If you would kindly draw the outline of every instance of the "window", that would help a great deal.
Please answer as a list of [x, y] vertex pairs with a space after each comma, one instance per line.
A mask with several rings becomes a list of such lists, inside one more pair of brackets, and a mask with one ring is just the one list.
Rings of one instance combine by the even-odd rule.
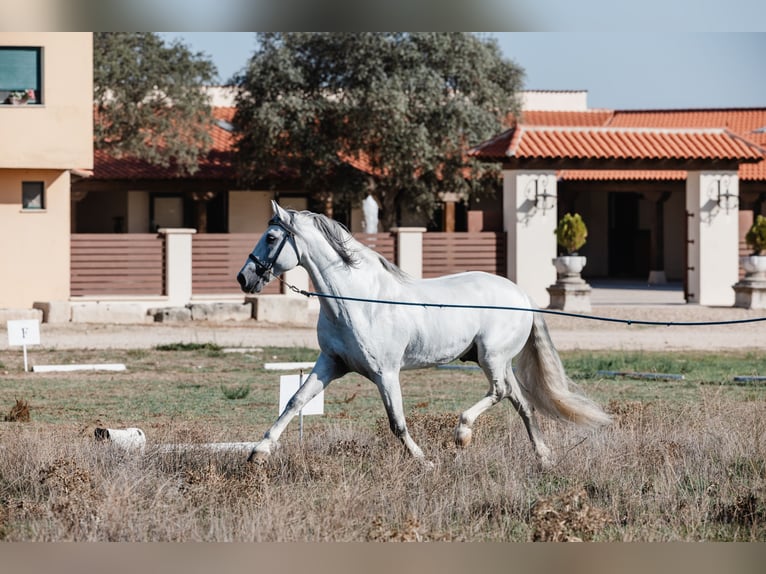
[[10, 105], [42, 104], [41, 47], [0, 47], [0, 103]]
[[43, 182], [22, 182], [22, 210], [45, 210], [45, 191]]

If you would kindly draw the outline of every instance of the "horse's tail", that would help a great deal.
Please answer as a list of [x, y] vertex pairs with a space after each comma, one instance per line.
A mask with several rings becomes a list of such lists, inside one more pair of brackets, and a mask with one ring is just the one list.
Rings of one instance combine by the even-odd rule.
[[554, 346], [542, 315], [534, 311], [533, 325], [528, 339], [519, 356], [516, 371], [522, 391], [528, 398], [533, 406], [548, 416], [588, 427], [595, 427], [611, 423], [611, 418], [595, 402], [570, 388], [573, 384], [565, 373], [561, 360]]

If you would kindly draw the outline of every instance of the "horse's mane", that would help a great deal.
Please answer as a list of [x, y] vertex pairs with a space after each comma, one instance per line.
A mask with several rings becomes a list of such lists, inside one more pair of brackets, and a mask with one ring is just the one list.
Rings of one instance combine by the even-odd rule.
[[313, 225], [321, 233], [333, 250], [337, 252], [344, 264], [351, 267], [358, 267], [361, 261], [359, 253], [367, 250], [371, 256], [377, 259], [385, 270], [401, 281], [407, 280], [409, 276], [397, 266], [386, 259], [378, 253], [372, 250], [355, 240], [350, 232], [343, 224], [324, 215], [308, 211], [299, 211], [288, 209], [287, 212], [290, 216], [290, 222], [281, 222], [294, 234], [296, 230], [294, 219], [296, 215], [307, 217], [312, 220]]

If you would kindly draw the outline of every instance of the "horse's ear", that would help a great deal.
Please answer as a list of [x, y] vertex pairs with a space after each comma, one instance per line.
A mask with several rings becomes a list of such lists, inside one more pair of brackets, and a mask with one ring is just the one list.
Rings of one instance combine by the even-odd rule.
[[284, 222], [287, 218], [287, 212], [276, 203], [278, 202], [271, 200], [273, 212], [274, 217]]

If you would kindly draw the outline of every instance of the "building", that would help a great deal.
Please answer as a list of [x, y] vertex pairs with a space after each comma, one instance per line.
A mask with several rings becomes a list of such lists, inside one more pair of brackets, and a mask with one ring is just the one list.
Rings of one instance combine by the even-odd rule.
[[22, 33], [2, 32], [0, 36], [0, 247], [0, 308], [31, 308], [35, 301], [65, 300], [69, 298], [70, 249], [69, 244], [71, 174], [93, 168], [93, 46], [91, 33]]
[[580, 254], [588, 256], [587, 276], [683, 281], [687, 301], [710, 305], [731, 305], [735, 301], [732, 286], [737, 280], [739, 247], [755, 213], [763, 213], [766, 194], [765, 140], [766, 109], [625, 111], [577, 109], [525, 110], [521, 121], [507, 131], [473, 149], [471, 153], [482, 160], [502, 162], [504, 172], [503, 197], [496, 200], [494, 210], [502, 208], [509, 253], [507, 274], [543, 305], [547, 299], [546, 288], [556, 277], [546, 260], [557, 253], [552, 234], [558, 217], [567, 212], [579, 212], [589, 225], [588, 242]]
[[[506, 273], [524, 287], [525, 276], [534, 276], [520, 264], [519, 249], [526, 249], [544, 270], [531, 289], [543, 307], [547, 299], [544, 290], [553, 272], [547, 255], [556, 255], [551, 230], [564, 212], [577, 211], [585, 218], [591, 233], [582, 253], [589, 257], [584, 277], [650, 279], [685, 282], [688, 300], [712, 304], [688, 286], [701, 253], [714, 258], [717, 249], [687, 248], [695, 230], [689, 231], [689, 176], [696, 178], [696, 194], [703, 199], [717, 186], [716, 204], [733, 224], [735, 244], [744, 234], [755, 213], [766, 213], [766, 162], [762, 161], [766, 144], [766, 108], [711, 110], [596, 110], [587, 108], [587, 91], [523, 92], [523, 116], [514, 128], [514, 142], [549, 142], [506, 168], [506, 172], [536, 171], [537, 176], [511, 183], [507, 173], [495, 197], [467, 201], [445, 196], [445, 210], [455, 222], [455, 230], [505, 233]], [[238, 188], [233, 167], [233, 92], [223, 87], [210, 92], [216, 121], [212, 130], [213, 148], [193, 176], [178, 177], [173, 171], [130, 158], [116, 158], [92, 148], [92, 68], [62, 71], [62, 61], [92, 62], [92, 42], [89, 34], [2, 34], [0, 45], [8, 49], [27, 47], [37, 56], [36, 79], [30, 80], [35, 102], [24, 106], [0, 105], [4, 136], [0, 161], [0, 233], [6, 245], [25, 244], [24, 250], [2, 249], [2, 266], [15, 281], [5, 281], [0, 290], [0, 308], [26, 308], [36, 301], [66, 300], [71, 297], [70, 235], [155, 235], [159, 228], [185, 228], [199, 236], [262, 233], [270, 213], [269, 200], [276, 196], [283, 206], [304, 209], [312, 206], [299, 181], [283, 178], [275, 190]], [[641, 152], [619, 162], [620, 148], [594, 147], [581, 154], [585, 139], [617, 133], [639, 135]], [[546, 199], [539, 207], [546, 217], [539, 236], [525, 237], [512, 222], [527, 201], [537, 205], [536, 196]], [[695, 151], [688, 157], [677, 146], [679, 137], [694, 133]], [[343, 216], [353, 231], [361, 231], [361, 209]], [[38, 274], [41, 260], [55, 277], [40, 281]], [[728, 292], [713, 304], [728, 300], [730, 269], [720, 289]], [[167, 278], [153, 283], [152, 292], [167, 290]], [[734, 147], [722, 155], [715, 147], [723, 141]], [[505, 145], [500, 158], [510, 149], [502, 134], [492, 141]], [[42, 181], [45, 203], [34, 199]], [[156, 265], [164, 266], [161, 246]], [[711, 169], [718, 173], [711, 179], [704, 174]], [[728, 254], [729, 268], [736, 258]]]

